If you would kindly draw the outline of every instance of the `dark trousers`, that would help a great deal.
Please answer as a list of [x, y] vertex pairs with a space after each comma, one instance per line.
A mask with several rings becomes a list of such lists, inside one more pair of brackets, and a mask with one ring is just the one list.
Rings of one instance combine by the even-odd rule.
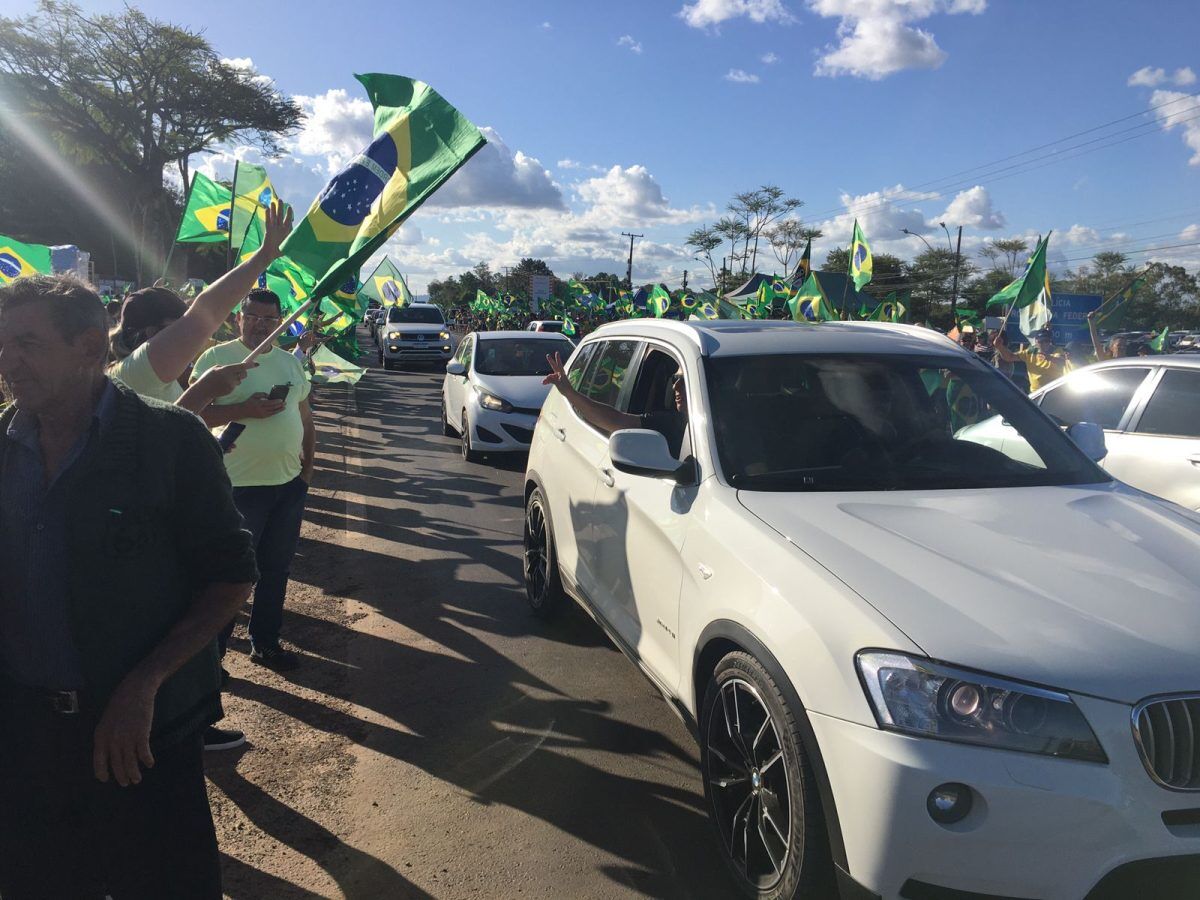
[[66, 717], [32, 705], [4, 703], [5, 740], [0, 741], [0, 895], [5, 900], [99, 900], [107, 895], [117, 900], [155, 900], [159, 898], [218, 899], [222, 896], [218, 849], [204, 778], [200, 735], [155, 752], [155, 767], [143, 770], [142, 783], [123, 788], [111, 779], [103, 784], [94, 777], [92, 763], [94, 718], [82, 713]]
[[[252, 644], [262, 649], [278, 643], [290, 566], [298, 543], [308, 486], [299, 476], [287, 483], [273, 486], [237, 487], [233, 489], [234, 501], [254, 539], [259, 580], [255, 588], [249, 628]], [[233, 623], [220, 635], [220, 647], [223, 656]]]

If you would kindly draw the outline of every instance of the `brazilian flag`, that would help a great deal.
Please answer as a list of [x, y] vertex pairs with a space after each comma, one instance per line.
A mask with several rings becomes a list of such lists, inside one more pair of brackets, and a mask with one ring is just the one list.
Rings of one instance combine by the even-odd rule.
[[412, 303], [412, 296], [402, 275], [389, 258], [385, 257], [367, 279], [362, 288], [362, 294], [386, 307], [396, 306], [401, 308]]
[[796, 272], [793, 276], [793, 283], [799, 282], [802, 283], [806, 280], [811, 272], [811, 262], [812, 240], [810, 238], [800, 259]]
[[804, 322], [814, 319], [821, 321], [836, 321], [838, 318], [815, 275], [810, 274], [795, 295], [788, 302], [788, 307], [794, 321]]
[[658, 318], [662, 318], [671, 307], [671, 298], [661, 285], [655, 284], [647, 298], [647, 310], [653, 313], [654, 317]]
[[287, 257], [280, 257], [270, 263], [266, 271], [259, 276], [257, 287], [271, 289], [279, 298], [285, 315], [294, 311], [312, 297], [314, 285], [312, 277]]
[[265, 220], [265, 211], [277, 196], [263, 167], [241, 162], [235, 164], [234, 187], [234, 195], [237, 199], [232, 209], [231, 225], [232, 247], [244, 247], [252, 220], [258, 219], [261, 225]]
[[1104, 325], [1110, 328], [1119, 328], [1132, 300], [1145, 281], [1145, 273], [1136, 276], [1128, 285], [1106, 300], [1098, 307], [1095, 313], [1095, 321], [1097, 326]]
[[848, 275], [853, 281], [856, 291], [861, 291], [863, 287], [871, 281], [873, 272], [873, 259], [871, 251], [863, 232], [855, 219], [849, 257]]
[[477, 128], [426, 83], [395, 75], [371, 74], [356, 76], [366, 90], [374, 110], [373, 140], [319, 193], [306, 216], [284, 242], [282, 251], [317, 279], [314, 296], [326, 296], [367, 260], [433, 192], [487, 142]]
[[6, 285], [19, 278], [39, 274], [50, 274], [52, 271], [50, 247], [44, 245], [23, 243], [8, 237], [0, 235], [0, 285]]
[[1148, 342], [1147, 345], [1153, 353], [1160, 354], [1167, 352], [1169, 348], [1169, 335], [1170, 331], [1169, 326], [1163, 329], [1162, 332]]
[[230, 190], [214, 182], [200, 172], [195, 172], [188, 194], [187, 203], [176, 234], [175, 242], [194, 243], [216, 243], [229, 241], [231, 225], [232, 194]]
[[564, 314], [563, 318], [562, 333], [568, 337], [576, 335], [577, 326], [569, 316]]

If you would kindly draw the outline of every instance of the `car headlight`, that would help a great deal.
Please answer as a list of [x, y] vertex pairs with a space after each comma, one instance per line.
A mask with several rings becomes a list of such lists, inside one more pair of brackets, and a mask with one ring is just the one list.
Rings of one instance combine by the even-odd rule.
[[401, 339], [401, 333], [396, 331], [388, 333], [388, 339], [390, 340], [397, 341]]
[[439, 339], [444, 341], [450, 339], [450, 335], [448, 331], [440, 331], [439, 334]]
[[495, 411], [510, 412], [513, 407], [509, 402], [495, 395], [481, 389], [477, 389], [481, 404], [484, 408]]
[[905, 733], [997, 748], [1102, 763], [1109, 762], [1089, 724], [1069, 696], [1063, 693], [890, 652], [869, 650], [858, 653], [856, 659], [866, 693], [881, 728]]

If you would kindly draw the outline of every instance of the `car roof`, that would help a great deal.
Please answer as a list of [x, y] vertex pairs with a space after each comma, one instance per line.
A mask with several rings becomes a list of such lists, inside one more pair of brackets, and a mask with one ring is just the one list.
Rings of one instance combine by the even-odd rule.
[[1189, 368], [1200, 368], [1200, 354], [1179, 353], [1181, 354], [1164, 354], [1145, 356], [1124, 357], [1096, 362], [1083, 368], [1090, 369], [1159, 366]]
[[673, 338], [693, 343], [704, 357], [800, 353], [929, 354], [971, 356], [946, 336], [927, 328], [900, 324], [865, 322], [825, 322], [814, 324], [802, 324], [784, 320], [725, 320], [689, 321], [636, 319], [602, 325], [591, 337], [620, 336]]
[[471, 333], [481, 340], [491, 340], [507, 338], [512, 339], [553, 340], [565, 340], [567, 336], [554, 332], [532, 332], [525, 330], [502, 330], [500, 331], [480, 331]]

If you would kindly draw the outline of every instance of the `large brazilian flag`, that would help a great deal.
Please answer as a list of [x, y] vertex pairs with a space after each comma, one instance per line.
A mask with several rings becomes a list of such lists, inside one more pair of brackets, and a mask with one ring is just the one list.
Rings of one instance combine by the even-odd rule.
[[176, 235], [176, 242], [195, 243], [214, 243], [229, 241], [231, 222], [232, 194], [230, 190], [214, 182], [198, 171], [194, 176], [188, 193], [187, 204]]
[[235, 167], [234, 184], [234, 195], [238, 199], [232, 210], [231, 225], [231, 241], [233, 247], [243, 247], [250, 236], [248, 230], [254, 218], [265, 223], [265, 210], [277, 198], [264, 167], [238, 161]]
[[356, 271], [436, 189], [487, 142], [477, 128], [425, 83], [396, 75], [371, 74], [355, 76], [364, 85], [374, 109], [373, 141], [324, 187], [305, 217], [283, 244], [283, 253], [318, 279], [313, 296], [326, 296]]
[[0, 285], [6, 285], [19, 278], [39, 274], [48, 274], [52, 272], [50, 247], [44, 245], [23, 243], [0, 234]]
[[402, 275], [389, 258], [385, 257], [366, 280], [361, 293], [366, 297], [374, 300], [385, 307], [397, 306], [404, 307], [412, 302], [412, 296]]

